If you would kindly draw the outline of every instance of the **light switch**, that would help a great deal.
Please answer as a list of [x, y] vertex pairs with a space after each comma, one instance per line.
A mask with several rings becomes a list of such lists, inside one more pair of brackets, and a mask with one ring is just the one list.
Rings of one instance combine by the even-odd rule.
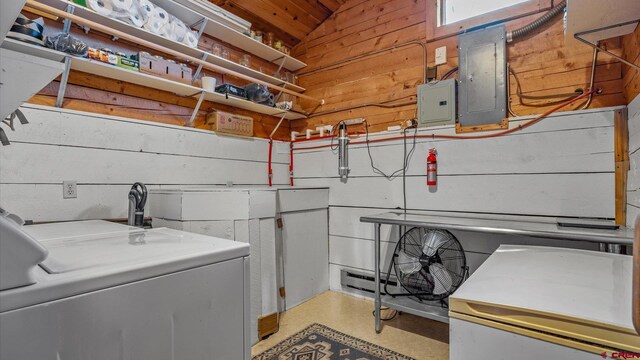
[[435, 53], [435, 64], [438, 65], [446, 64], [447, 62], [446, 49], [446, 45], [442, 47], [436, 48]]

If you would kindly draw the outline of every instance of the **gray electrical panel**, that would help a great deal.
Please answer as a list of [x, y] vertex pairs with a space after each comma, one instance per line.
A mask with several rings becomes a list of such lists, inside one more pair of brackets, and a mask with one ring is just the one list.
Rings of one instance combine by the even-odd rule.
[[466, 33], [459, 35], [459, 112], [458, 119], [460, 126], [464, 127], [501, 124], [506, 115], [506, 56], [505, 29], [504, 25], [500, 25]]
[[418, 123], [420, 127], [455, 124], [456, 114], [456, 79], [447, 79], [449, 80], [436, 81], [421, 85], [417, 87], [418, 109]]

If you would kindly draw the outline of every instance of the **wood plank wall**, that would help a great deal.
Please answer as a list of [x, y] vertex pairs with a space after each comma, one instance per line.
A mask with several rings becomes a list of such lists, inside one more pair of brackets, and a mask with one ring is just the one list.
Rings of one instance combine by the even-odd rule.
[[[458, 63], [457, 36], [448, 36], [437, 40], [425, 38], [434, 11], [427, 9], [428, 0], [369, 0], [348, 0], [328, 19], [302, 41], [294, 50], [293, 54], [309, 65], [299, 72], [300, 84], [307, 88], [307, 95], [325, 99], [327, 103], [321, 107], [302, 100], [303, 109], [319, 112], [331, 111], [365, 103], [387, 103], [415, 101], [416, 86], [422, 83], [423, 71], [422, 49], [418, 46], [408, 46], [321, 71], [325, 67], [363, 54], [416, 40], [427, 43], [427, 64], [433, 66], [435, 48], [447, 45], [447, 64], [439, 67], [437, 72], [439, 77]], [[565, 44], [562, 19], [560, 17], [545, 29], [521, 41], [508, 46], [508, 59], [522, 85], [522, 92], [529, 95], [544, 95], [573, 92], [576, 88], [588, 88], [593, 51], [589, 47], [579, 43]], [[416, 116], [415, 104], [391, 109], [370, 107], [294, 121], [292, 126], [297, 130], [321, 124], [333, 124], [342, 119], [366, 116], [373, 132]], [[596, 86], [603, 89], [603, 94], [594, 98], [592, 108], [626, 104], [623, 89], [621, 64], [605, 55], [600, 55], [597, 63]], [[525, 104], [515, 96], [516, 84], [512, 75], [510, 84], [514, 111], [521, 115], [541, 113], [550, 107], [549, 101], [527, 101], [534, 104]], [[539, 17], [540, 13], [507, 22], [507, 30], [515, 29]], [[621, 39], [615, 38], [602, 45], [621, 55]]]
[[[63, 108], [96, 113], [184, 126], [188, 121], [197, 102], [196, 98], [181, 97], [171, 93], [76, 71], [72, 71], [67, 89]], [[278, 118], [205, 101], [202, 106], [195, 122], [197, 128], [204, 128], [204, 124], [206, 113], [213, 110], [226, 111], [253, 117], [255, 137], [267, 138], [279, 120]], [[74, 25], [71, 32], [94, 48], [107, 48], [129, 54], [133, 54], [139, 51], [147, 51], [155, 55], [163, 55], [166, 59], [170, 57], [123, 40], [112, 41], [111, 36], [94, 31], [86, 33], [78, 26]], [[56, 98], [60, 82], [59, 78], [51, 83], [29, 101], [30, 103], [51, 106], [55, 106]], [[210, 51], [215, 42], [230, 50], [230, 60], [237, 62], [244, 51], [206, 35], [201, 38], [199, 48]], [[278, 69], [275, 65], [252, 55], [251, 66], [256, 69], [262, 67], [265, 72], [273, 73]], [[205, 75], [217, 77], [218, 83], [225, 82], [245, 86], [246, 81], [229, 76], [225, 76], [205, 70]], [[50, 35], [58, 33], [62, 28], [62, 23], [47, 20], [45, 34]], [[289, 130], [286, 121], [273, 138], [280, 139], [289, 139]], [[196, 66], [190, 66], [195, 70]], [[37, 17], [29, 14], [33, 18]]]
[[[406, 201], [409, 212], [434, 211], [440, 214], [467, 212], [494, 217], [510, 214], [531, 215], [554, 222], [556, 216], [613, 218], [615, 214], [615, 193], [614, 134], [615, 108], [559, 113], [520, 132], [493, 139], [461, 140], [443, 140], [417, 139], [414, 153], [408, 163], [406, 179]], [[349, 179], [343, 183], [337, 175], [337, 154], [329, 148], [299, 149], [330, 143], [327, 139], [305, 143], [296, 143], [294, 157], [295, 186], [329, 186], [330, 282], [332, 290], [352, 292], [340, 285], [340, 270], [345, 269], [373, 274], [373, 225], [358, 222], [359, 217], [403, 208], [405, 199], [402, 176], [389, 180], [373, 172], [367, 147], [363, 144], [349, 145], [350, 171]], [[520, 244], [579, 248], [597, 250], [597, 244], [466, 232], [453, 232], [463, 244], [472, 273], [501, 244]], [[375, 166], [388, 174], [402, 168], [404, 152], [402, 140], [371, 143], [370, 152]], [[438, 151], [438, 186], [434, 189], [426, 186], [425, 159], [428, 149], [435, 147]], [[388, 261], [398, 238], [398, 227], [382, 226], [382, 254]], [[452, 125], [423, 130], [440, 134], [454, 134]], [[371, 134], [372, 139], [391, 136], [387, 133]], [[516, 127], [524, 121], [511, 120], [510, 127]], [[636, 141], [640, 133], [637, 125], [633, 131]], [[414, 146], [409, 138], [406, 146], [408, 151]], [[638, 199], [637, 195], [629, 193], [628, 199]]]
[[[29, 121], [28, 125], [18, 126], [11, 134], [11, 145], [3, 147], [0, 153], [0, 202], [4, 208], [26, 219], [37, 221], [61, 221], [93, 219], [126, 218], [128, 190], [135, 181], [143, 182], [151, 189], [161, 188], [226, 186], [228, 182], [238, 185], [266, 185], [268, 181], [267, 168], [268, 141], [261, 139], [220, 136], [212, 132], [148, 121], [138, 121], [125, 118], [26, 104], [22, 109]], [[288, 166], [288, 143], [276, 141], [273, 154], [274, 185], [287, 185], [289, 181]], [[62, 199], [62, 181], [77, 181], [78, 198], [74, 199]]]
[[[640, 93], [640, 70], [634, 69], [624, 64], [622, 68], [623, 74], [623, 81], [624, 91], [627, 103], [631, 103]], [[624, 52], [623, 57], [627, 60], [636, 64], [640, 65], [640, 26], [638, 26], [634, 32], [622, 37], [622, 41]]]

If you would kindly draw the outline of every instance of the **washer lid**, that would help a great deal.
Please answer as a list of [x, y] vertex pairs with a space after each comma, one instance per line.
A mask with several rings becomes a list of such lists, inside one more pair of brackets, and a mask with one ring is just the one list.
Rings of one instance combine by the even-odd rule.
[[34, 272], [34, 284], [17, 288], [0, 291], [0, 313], [117, 286], [226, 261], [249, 257], [249, 244], [165, 228], [146, 230], [120, 225], [101, 222], [81, 222], [26, 226], [29, 230], [49, 252], [49, 256]]
[[47, 224], [25, 227], [28, 233], [38, 240], [49, 252], [49, 257], [39, 265], [50, 274], [59, 274], [105, 267], [115, 272], [120, 267], [134, 265], [155, 264], [189, 258], [201, 258], [201, 263], [196, 265], [208, 265], [207, 255], [228, 250], [235, 244], [226, 240], [163, 228], [150, 230], [102, 221], [84, 221], [78, 222]]
[[[495, 324], [511, 326], [510, 332], [516, 329], [529, 329], [567, 339], [572, 339], [574, 344], [591, 344], [586, 349], [622, 349], [637, 352], [640, 348], [640, 338], [634, 330], [631, 319], [631, 301], [632, 257], [628, 256], [581, 250], [547, 247], [502, 245], [450, 298], [450, 316], [470, 321], [489, 320]], [[524, 335], [531, 336], [530, 332], [523, 331]], [[564, 345], [573, 346], [569, 342]]]

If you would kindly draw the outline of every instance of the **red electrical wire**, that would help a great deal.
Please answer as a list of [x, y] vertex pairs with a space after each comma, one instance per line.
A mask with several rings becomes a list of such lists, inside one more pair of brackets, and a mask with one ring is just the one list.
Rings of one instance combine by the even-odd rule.
[[293, 144], [294, 143], [290, 142], [290, 162], [289, 166], [290, 182], [290, 186], [294, 186], [293, 165], [294, 158], [293, 151]]
[[272, 169], [272, 156], [273, 140], [269, 139], [268, 161], [268, 183], [270, 188], [272, 185], [273, 170]]
[[[544, 119], [553, 113], [575, 102], [587, 97], [592, 94], [599, 92], [596, 90], [591, 90], [575, 97], [545, 112], [533, 119], [525, 123], [514, 128], [494, 133], [481, 135], [462, 136], [458, 135], [442, 135], [432, 134], [428, 135], [424, 134], [414, 136], [417, 138], [448, 139], [458, 139], [462, 140], [467, 139], [482, 139], [500, 137], [521, 130], [534, 124]], [[372, 143], [397, 140], [402, 140], [404, 136], [397, 136], [395, 137], [383, 138], [379, 139], [349, 142], [349, 145], [362, 144], [367, 142]], [[309, 150], [330, 147], [332, 144], [323, 144], [323, 145], [295, 148], [292, 150]], [[300, 139], [293, 142], [307, 141], [307, 139]]]

